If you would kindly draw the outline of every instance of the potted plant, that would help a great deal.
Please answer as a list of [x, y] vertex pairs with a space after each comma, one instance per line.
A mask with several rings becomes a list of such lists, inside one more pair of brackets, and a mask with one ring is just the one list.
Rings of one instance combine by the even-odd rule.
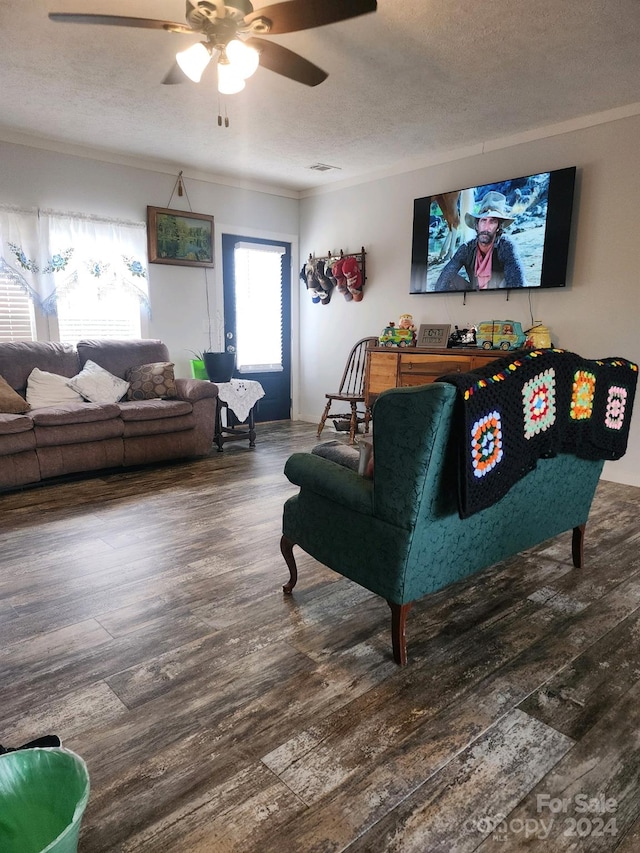
[[[190, 361], [193, 378], [208, 379], [213, 382], [222, 383], [230, 381], [235, 369], [235, 352], [215, 351], [211, 347], [211, 329], [209, 326], [209, 348], [199, 351], [189, 350], [196, 357]], [[220, 312], [216, 314], [218, 329], [218, 340], [224, 342], [224, 324]]]
[[194, 357], [190, 360], [192, 378], [208, 380], [208, 377], [204, 361], [204, 351], [188, 350]]
[[204, 351], [203, 356], [204, 364], [209, 380], [216, 383], [225, 383], [231, 380], [235, 367], [235, 352], [218, 352]]

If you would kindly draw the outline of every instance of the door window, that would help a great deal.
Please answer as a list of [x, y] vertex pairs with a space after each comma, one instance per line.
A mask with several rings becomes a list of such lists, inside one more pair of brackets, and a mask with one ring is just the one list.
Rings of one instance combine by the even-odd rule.
[[236, 331], [236, 366], [239, 373], [247, 373], [283, 370], [282, 322], [282, 258], [286, 249], [282, 246], [239, 242], [234, 248]]

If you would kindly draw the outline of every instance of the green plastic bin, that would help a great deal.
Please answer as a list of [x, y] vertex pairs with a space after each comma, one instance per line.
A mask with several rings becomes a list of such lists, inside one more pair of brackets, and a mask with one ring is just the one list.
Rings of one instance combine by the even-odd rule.
[[59, 748], [39, 748], [14, 751], [0, 756], [0, 852], [5, 853], [76, 853], [81, 820], [88, 801], [90, 787], [88, 770], [82, 758], [70, 750]]

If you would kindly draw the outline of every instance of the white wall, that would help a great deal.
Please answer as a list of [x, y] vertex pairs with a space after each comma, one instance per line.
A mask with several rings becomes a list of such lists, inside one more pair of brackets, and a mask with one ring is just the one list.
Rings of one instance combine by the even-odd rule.
[[[201, 351], [208, 345], [207, 287], [212, 317], [215, 348], [216, 315], [221, 316], [222, 296], [221, 238], [223, 232], [285, 240], [292, 243], [292, 254], [297, 263], [298, 231], [298, 199], [229, 186], [187, 177], [185, 183], [188, 197], [174, 194], [170, 207], [188, 211], [190, 201], [193, 211], [214, 216], [216, 268], [211, 269], [149, 264], [149, 285], [152, 316], [149, 322], [148, 337], [162, 339], [167, 345], [179, 376], [190, 376], [190, 350]], [[137, 221], [145, 221], [147, 205], [167, 208], [178, 174], [105, 162], [33, 147], [0, 142], [0, 204], [56, 209]], [[298, 299], [297, 274], [293, 271], [293, 295]]]
[[[336, 293], [328, 306], [314, 303], [303, 292], [300, 311], [301, 368], [298, 410], [301, 420], [317, 421], [324, 405], [324, 393], [337, 389], [344, 361], [354, 340], [376, 333], [402, 313], [412, 312], [415, 324], [446, 322], [464, 327], [484, 319], [507, 318], [520, 321], [528, 329], [532, 317], [550, 327], [555, 345], [590, 358], [619, 355], [640, 363], [640, 264], [638, 257], [640, 230], [640, 170], [638, 166], [640, 118], [633, 117], [502, 149], [356, 186], [314, 195], [301, 200], [300, 258], [344, 249], [345, 253], [366, 249], [367, 276], [362, 303], [348, 303]], [[462, 294], [409, 294], [413, 206], [413, 198], [569, 166], [578, 166], [567, 288], [561, 290], [513, 293], [505, 305], [505, 294], [497, 292], [468, 295], [464, 306]], [[640, 486], [640, 401], [633, 419], [627, 455], [620, 461], [605, 464], [604, 478]]]

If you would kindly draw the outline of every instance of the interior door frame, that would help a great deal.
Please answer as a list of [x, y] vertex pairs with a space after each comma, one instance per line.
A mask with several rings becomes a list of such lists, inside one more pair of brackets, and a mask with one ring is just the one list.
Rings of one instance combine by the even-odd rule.
[[293, 264], [293, 250], [290, 241], [262, 236], [252, 236], [246, 233], [237, 233], [238, 229], [221, 234], [222, 252], [223, 305], [225, 348], [231, 351], [237, 347], [237, 323], [235, 299], [235, 267], [234, 248], [239, 245], [274, 246], [282, 251], [279, 284], [282, 302], [281, 350], [282, 354], [282, 370], [260, 370], [236, 372], [237, 378], [257, 381], [262, 384], [265, 394], [256, 414], [256, 421], [292, 420], [293, 414], [293, 398], [292, 387], [293, 367], [291, 283]]
[[[222, 255], [222, 234], [238, 235], [238, 234], [260, 240], [289, 243], [291, 248], [290, 308], [291, 312], [291, 420], [300, 420], [300, 392], [300, 306], [301, 302], [298, 273], [300, 263], [299, 244], [299, 237], [297, 233], [276, 232], [221, 222], [217, 222], [214, 236], [215, 244], [215, 293], [212, 301], [215, 306], [215, 315], [224, 317], [224, 289]], [[224, 346], [225, 341], [223, 336], [219, 343]]]

